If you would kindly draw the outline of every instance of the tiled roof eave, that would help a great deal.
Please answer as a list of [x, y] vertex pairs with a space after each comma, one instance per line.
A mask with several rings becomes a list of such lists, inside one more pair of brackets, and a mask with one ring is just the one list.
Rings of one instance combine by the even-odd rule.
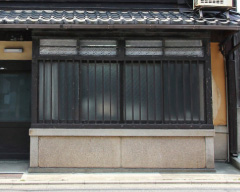
[[200, 29], [219, 30], [239, 30], [240, 24], [240, 16], [232, 16], [230, 13], [230, 19], [227, 19], [223, 13], [222, 15], [212, 13], [207, 15], [203, 18], [199, 18], [199, 16], [193, 12], [165, 11], [150, 10], [144, 11], [137, 10], [131, 11], [132, 10], [127, 11], [95, 10], [90, 11], [90, 10], [36, 10], [0, 10], [0, 24], [1, 28], [44, 28], [49, 29], [60, 28], [89, 29], [93, 28], [98, 29], [105, 28], [119, 29], [136, 28], [151, 28], [174, 29], [189, 29], [196, 30]]
[[182, 25], [184, 24], [179, 25], [153, 24], [112, 24], [108, 25], [104, 24], [100, 25], [96, 24], [88, 25], [90, 24], [0, 24], [0, 28], [11, 29], [15, 28], [18, 29], [178, 29], [199, 30], [229, 30], [238, 31], [240, 30], [240, 26], [232, 25]]

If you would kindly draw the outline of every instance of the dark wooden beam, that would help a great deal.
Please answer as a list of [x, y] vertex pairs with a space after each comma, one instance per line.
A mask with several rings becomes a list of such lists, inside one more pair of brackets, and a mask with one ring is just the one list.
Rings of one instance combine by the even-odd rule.
[[174, 10], [182, 8], [189, 8], [189, 5], [183, 0], [148, 0], [150, 1], [142, 0], [88, 0], [50, 0], [46, 1], [40, 0], [33, 0], [29, 1], [25, 0], [20, 0], [10, 1], [3, 0], [1, 1], [0, 2], [0, 9], [6, 10], [17, 9], [24, 9], [22, 10], [29, 9], [50, 9], [48, 8], [55, 9], [129, 9], [127, 10], [132, 9], [132, 10], [137, 9], [172, 9]]
[[28, 2], [34, 3], [38, 2], [45, 3], [70, 3], [75, 2], [79, 3], [86, 2], [90, 3], [109, 2], [114, 2], [112, 3], [119, 2], [131, 2], [135, 3], [139, 2], [150, 3], [152, 2], [164, 4], [167, 3], [178, 3], [179, 0], [147, 0], [149, 1], [143, 0], [1, 0], [1, 2], [21, 2], [30, 3]]
[[196, 31], [201, 30], [212, 30], [233, 31], [239, 31], [240, 27], [238, 25], [234, 26], [214, 25], [173, 25], [145, 24], [131, 24], [133, 25], [125, 24], [105, 25], [95, 25], [83, 24], [79, 25], [73, 24], [0, 24], [0, 29], [52, 29], [69, 29], [67, 30], [76, 29], [109, 29], [107, 30], [114, 29], [169, 29], [190, 30]]
[[228, 84], [227, 82], [228, 88], [228, 113], [229, 131], [230, 148], [230, 152], [232, 155], [237, 154], [238, 150], [237, 149], [237, 104], [236, 89], [235, 68], [235, 61], [231, 59], [228, 59], [227, 62], [227, 76]]
[[[236, 155], [238, 151], [237, 140], [237, 102], [236, 83], [236, 61], [234, 58], [234, 54], [227, 54], [226, 57], [226, 62], [227, 78], [228, 98], [228, 118], [229, 138], [229, 143], [230, 153], [232, 156]], [[234, 47], [233, 38], [232, 39], [226, 42], [226, 53], [229, 53], [232, 49]]]

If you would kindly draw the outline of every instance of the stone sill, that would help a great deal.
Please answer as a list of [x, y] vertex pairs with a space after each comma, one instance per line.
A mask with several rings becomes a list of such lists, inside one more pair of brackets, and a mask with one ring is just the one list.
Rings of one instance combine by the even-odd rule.
[[157, 129], [159, 130], [153, 129], [47, 129], [31, 128], [29, 131], [29, 135], [32, 136], [82, 136], [87, 137], [85, 136], [105, 137], [103, 136], [110, 137], [115, 137], [113, 136], [120, 137], [132, 137], [130, 136], [139, 137], [171, 137], [175, 136], [184, 137], [214, 137], [215, 135], [215, 130], [208, 130], [196, 129], [192, 130], [188, 129]]
[[[29, 173], [174, 173], [172, 174], [181, 173], [192, 173], [197, 172], [197, 173], [201, 172], [202, 173], [206, 172], [206, 173], [210, 172], [214, 173], [217, 171], [213, 168], [182, 168], [184, 169], [178, 168], [168, 168], [164, 169], [154, 168], [46, 168], [34, 167], [30, 167], [28, 170]], [[136, 184], [137, 181], [128, 182]], [[108, 184], [109, 182], [110, 181], [101, 182], [104, 183]], [[117, 184], [121, 183], [118, 179]], [[143, 180], [138, 182], [142, 184]], [[82, 182], [84, 182], [84, 184], [86, 184], [86, 180]], [[111, 181], [110, 183], [112, 184], [115, 182]], [[126, 181], [123, 181], [124, 184], [126, 184]], [[156, 181], [153, 182], [156, 183]]]

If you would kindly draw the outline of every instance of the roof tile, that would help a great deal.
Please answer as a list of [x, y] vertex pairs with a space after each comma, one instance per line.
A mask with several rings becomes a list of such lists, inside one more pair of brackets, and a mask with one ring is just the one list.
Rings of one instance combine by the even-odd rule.
[[0, 10], [0, 23], [3, 24], [69, 24], [76, 24], [103, 25], [126, 24], [149, 24], [170, 25], [168, 24], [177, 25], [233, 25], [240, 26], [240, 17], [235, 15], [231, 15], [231, 19], [227, 20], [225, 14], [208, 13], [205, 17], [200, 19], [199, 16], [192, 12], [186, 12], [184, 13], [176, 11], [109, 11], [103, 10], [101, 11], [75, 10], [14, 10], [8, 11]]

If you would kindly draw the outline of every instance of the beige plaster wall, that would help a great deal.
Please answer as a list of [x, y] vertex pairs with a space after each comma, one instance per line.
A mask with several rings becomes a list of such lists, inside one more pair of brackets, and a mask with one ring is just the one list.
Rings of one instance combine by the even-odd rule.
[[219, 50], [219, 43], [211, 43], [211, 57], [212, 79], [212, 90], [213, 112], [213, 122], [215, 129], [216, 134], [215, 137], [214, 141], [215, 155], [215, 160], [227, 160], [228, 154], [228, 136], [227, 119], [226, 94], [225, 77], [224, 60], [223, 56]]
[[219, 50], [219, 43], [211, 43], [211, 58], [212, 78], [212, 90], [213, 110], [213, 124], [216, 125], [226, 125], [227, 123], [227, 119], [226, 114], [227, 116], [226, 107], [226, 94], [225, 79], [224, 64], [224, 60], [223, 56]]
[[[0, 60], [32, 60], [32, 42], [30, 41], [0, 41]], [[7, 48], [23, 48], [23, 53], [4, 53], [4, 49]]]
[[[180, 133], [176, 130], [159, 130], [155, 136], [151, 129], [147, 130], [141, 130], [139, 136], [132, 136], [133, 132], [138, 130], [78, 130], [78, 133], [74, 130], [67, 130], [53, 129], [49, 130], [39, 129], [30, 129], [31, 142], [30, 167], [47, 168], [106, 168], [214, 168], [214, 130], [190, 130], [190, 132], [184, 130]], [[113, 135], [111, 136], [101, 136], [102, 132], [107, 133], [104, 135]]]

